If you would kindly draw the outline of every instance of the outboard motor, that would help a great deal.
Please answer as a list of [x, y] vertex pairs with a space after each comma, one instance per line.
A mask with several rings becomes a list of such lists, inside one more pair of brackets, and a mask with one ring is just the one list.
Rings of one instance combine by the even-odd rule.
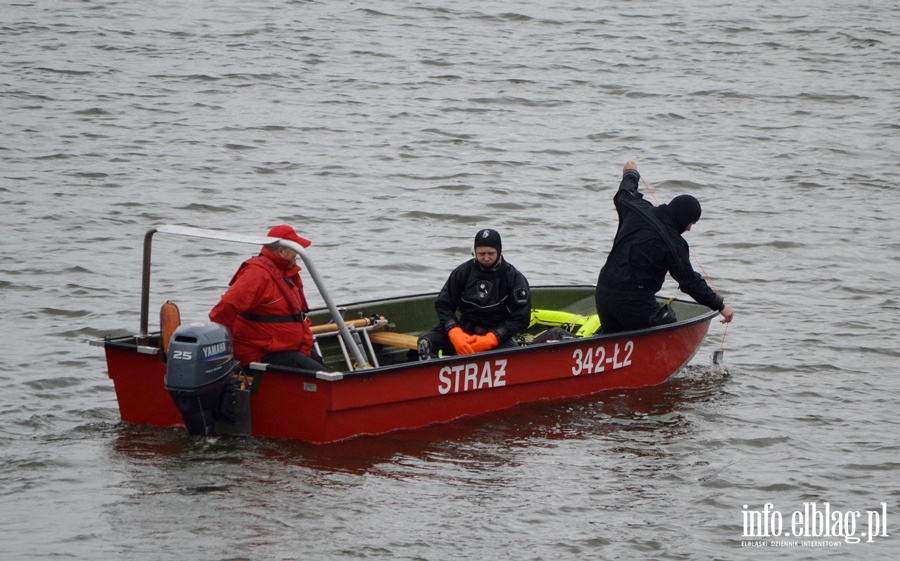
[[219, 416], [220, 402], [227, 393], [232, 374], [240, 364], [233, 359], [233, 343], [228, 329], [217, 323], [184, 325], [178, 327], [173, 334], [169, 345], [165, 378], [165, 386], [182, 415], [186, 427], [190, 435], [211, 435], [215, 428], [215, 422]]

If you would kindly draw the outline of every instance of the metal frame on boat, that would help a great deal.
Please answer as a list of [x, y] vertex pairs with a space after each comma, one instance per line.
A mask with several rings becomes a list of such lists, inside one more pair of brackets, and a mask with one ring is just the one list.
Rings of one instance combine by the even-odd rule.
[[[179, 426], [186, 422], [165, 385], [166, 367], [161, 333], [149, 331], [151, 249], [153, 235], [158, 233], [261, 246], [275, 242], [297, 251], [326, 306], [310, 312], [318, 348], [329, 368], [316, 372], [252, 362], [247, 372], [236, 371], [228, 397], [230, 409], [215, 420], [214, 433], [286, 438], [321, 443], [450, 421], [460, 417], [508, 408], [520, 403], [586, 395], [607, 390], [660, 385], [690, 361], [703, 341], [715, 312], [693, 302], [675, 300], [672, 305], [680, 321], [670, 325], [618, 334], [559, 338], [508, 349], [498, 349], [474, 355], [445, 357], [430, 361], [410, 360], [411, 341], [437, 322], [433, 304], [436, 294], [423, 294], [336, 306], [305, 249], [294, 242], [261, 236], [248, 236], [181, 226], [160, 226], [145, 233], [139, 334], [106, 338], [91, 343], [105, 348], [109, 377], [113, 380], [122, 421], [164, 427]], [[557, 311], [574, 320], [594, 314], [594, 286], [532, 286], [533, 308]], [[536, 321], [525, 336], [528, 340], [548, 327]]]

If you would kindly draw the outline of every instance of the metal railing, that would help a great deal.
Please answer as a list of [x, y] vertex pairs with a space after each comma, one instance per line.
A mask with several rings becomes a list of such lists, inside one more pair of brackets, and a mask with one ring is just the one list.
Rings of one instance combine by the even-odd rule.
[[275, 244], [296, 251], [303, 262], [307, 273], [315, 284], [317, 289], [337, 326], [342, 340], [353, 355], [356, 369], [371, 368], [366, 358], [360, 342], [355, 339], [345, 323], [342, 316], [322, 281], [314, 264], [301, 245], [288, 240], [257, 235], [246, 235], [192, 227], [172, 225], [162, 225], [147, 231], [144, 238], [140, 320], [140, 336], [146, 339], [149, 334], [149, 302], [151, 270], [151, 247], [154, 234], [159, 233], [263, 246]]

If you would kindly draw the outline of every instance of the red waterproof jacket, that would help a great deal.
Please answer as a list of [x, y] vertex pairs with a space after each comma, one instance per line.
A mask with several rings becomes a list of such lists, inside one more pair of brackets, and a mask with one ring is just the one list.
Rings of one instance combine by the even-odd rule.
[[228, 290], [209, 314], [210, 320], [226, 326], [232, 334], [235, 358], [244, 366], [273, 352], [296, 350], [308, 356], [314, 343], [309, 320], [306, 316], [308, 309], [299, 272], [301, 267], [293, 265], [264, 248], [261, 254], [242, 263], [232, 279]]

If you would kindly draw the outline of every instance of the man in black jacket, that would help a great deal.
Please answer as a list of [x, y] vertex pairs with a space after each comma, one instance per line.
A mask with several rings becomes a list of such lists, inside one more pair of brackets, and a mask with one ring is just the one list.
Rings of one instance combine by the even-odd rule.
[[613, 246], [599, 275], [595, 296], [597, 310], [601, 320], [601, 332], [608, 333], [638, 329], [675, 322], [676, 318], [670, 307], [660, 305], [655, 296], [662, 286], [667, 271], [679, 284], [679, 288], [699, 303], [719, 312], [723, 315], [722, 323], [731, 322], [734, 312], [692, 267], [689, 258], [689, 245], [681, 235], [700, 219], [701, 208], [697, 199], [689, 195], [679, 195], [669, 203], [655, 207], [638, 192], [639, 173], [634, 161], [628, 161], [623, 168], [623, 177], [614, 200], [619, 219], [618, 227]]
[[531, 313], [531, 299], [529, 286], [526, 277], [503, 258], [501, 236], [496, 230], [484, 229], [476, 233], [473, 250], [474, 258], [461, 264], [452, 272], [435, 301], [439, 324], [418, 338], [419, 359], [424, 360], [435, 358], [440, 350], [445, 355], [466, 355], [488, 350], [500, 346], [517, 347], [516, 335], [528, 327]]

